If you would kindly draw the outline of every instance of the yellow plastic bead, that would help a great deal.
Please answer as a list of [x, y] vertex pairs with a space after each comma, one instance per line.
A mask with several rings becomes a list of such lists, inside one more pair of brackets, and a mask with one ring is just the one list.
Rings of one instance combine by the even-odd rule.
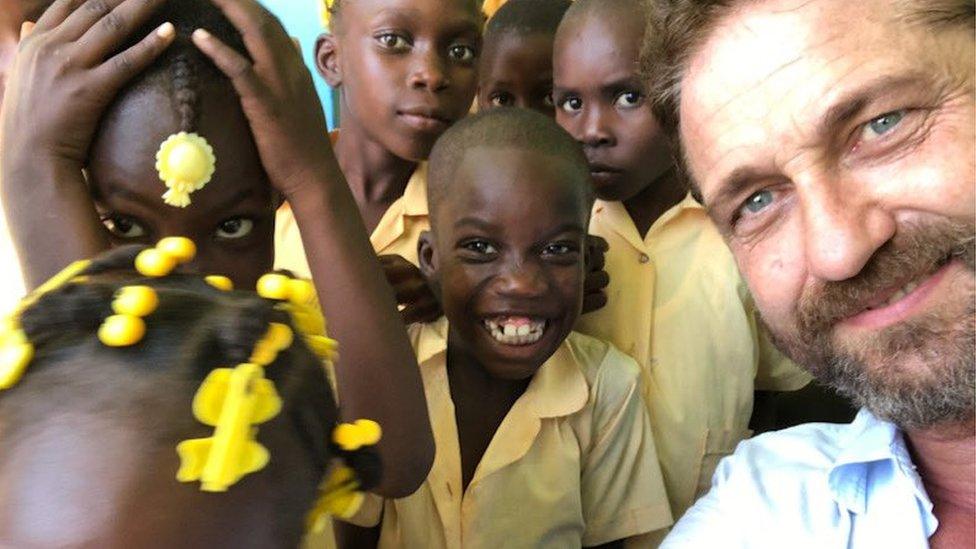
[[374, 421], [365, 419], [360, 419], [351, 424], [346, 423], [337, 425], [333, 432], [333, 442], [346, 451], [354, 451], [359, 449], [364, 446], [372, 446], [379, 442], [382, 433], [379, 424]]
[[268, 331], [265, 337], [277, 350], [282, 350], [286, 349], [292, 345], [294, 336], [292, 329], [288, 325], [280, 323], [270, 323]]
[[262, 339], [255, 347], [248, 361], [249, 363], [256, 364], [260, 366], [266, 366], [274, 362], [278, 354], [278, 349], [268, 340]]
[[204, 278], [206, 282], [213, 287], [223, 291], [232, 291], [234, 287], [233, 283], [228, 277], [220, 275], [211, 275]]
[[184, 237], [169, 237], [161, 239], [157, 244], [156, 248], [161, 251], [165, 252], [174, 257], [180, 263], [185, 263], [191, 261], [195, 257], [197, 250], [196, 246], [192, 240]]
[[139, 317], [128, 315], [113, 315], [105, 319], [98, 331], [98, 338], [104, 344], [111, 347], [123, 347], [133, 345], [138, 342], [144, 337], [146, 330], [145, 322]]
[[156, 291], [152, 288], [148, 286], [128, 286], [122, 288], [117, 294], [112, 303], [112, 308], [115, 313], [121, 315], [130, 315], [140, 317], [144, 317], [155, 311], [158, 305], [158, 297]]
[[267, 299], [282, 300], [280, 301], [288, 300], [291, 290], [291, 279], [285, 275], [279, 274], [265, 274], [257, 281], [257, 293], [262, 297]]
[[316, 292], [314, 286], [310, 281], [301, 279], [294, 279], [290, 281], [290, 290], [289, 301], [294, 304], [299, 305], [309, 305], [313, 303], [316, 297]]
[[0, 390], [7, 389], [14, 386], [22, 377], [34, 354], [34, 347], [29, 343], [14, 343], [0, 347]]
[[141, 274], [148, 277], [162, 277], [171, 273], [177, 264], [176, 258], [169, 254], [160, 250], [150, 248], [139, 253], [135, 261], [135, 268]]

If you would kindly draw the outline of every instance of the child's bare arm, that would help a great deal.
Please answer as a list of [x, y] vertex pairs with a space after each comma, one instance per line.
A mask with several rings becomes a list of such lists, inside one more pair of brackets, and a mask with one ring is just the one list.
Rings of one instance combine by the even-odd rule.
[[130, 49], [111, 55], [164, 0], [106, 0], [100, 3], [59, 0], [48, 9], [21, 44], [5, 94], [0, 139], [0, 158], [3, 204], [28, 288], [36, 287], [73, 260], [94, 255], [109, 245], [96, 213], [82, 173], [89, 146], [103, 111], [125, 83], [144, 69], [173, 41], [172, 27], [152, 33]]
[[207, 33], [195, 32], [194, 41], [234, 83], [251, 126], [263, 164], [272, 183], [292, 205], [301, 232], [314, 281], [333, 336], [340, 342], [340, 358], [336, 371], [342, 416], [347, 420], [362, 417], [378, 420], [385, 430], [378, 450], [384, 462], [384, 479], [374, 491], [386, 497], [403, 497], [413, 492], [426, 477], [433, 459], [434, 447], [421, 380], [415, 358], [388, 285], [368, 239], [367, 232], [329, 143], [326, 124], [309, 74], [283, 28], [272, 15], [253, 0], [213, 0], [241, 32], [253, 62], [236, 53]]

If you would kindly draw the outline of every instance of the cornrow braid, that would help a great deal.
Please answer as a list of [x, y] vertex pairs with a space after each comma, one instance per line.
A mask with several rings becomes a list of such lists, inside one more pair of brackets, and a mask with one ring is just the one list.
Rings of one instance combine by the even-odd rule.
[[196, 121], [198, 97], [196, 71], [191, 59], [185, 54], [178, 54], [173, 59], [171, 69], [173, 92], [173, 98], [180, 121], [180, 130], [188, 133], [194, 131]]

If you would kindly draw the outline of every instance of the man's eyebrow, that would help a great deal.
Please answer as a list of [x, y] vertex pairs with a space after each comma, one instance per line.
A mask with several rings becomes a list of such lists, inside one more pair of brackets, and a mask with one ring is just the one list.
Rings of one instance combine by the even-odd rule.
[[876, 78], [844, 92], [831, 104], [820, 118], [816, 128], [816, 136], [832, 136], [837, 128], [855, 118], [876, 99], [899, 91], [907, 87], [919, 85], [926, 78], [916, 71], [893, 75], [886, 75]]
[[721, 207], [734, 199], [747, 187], [757, 180], [762, 179], [766, 179], [774, 176], [769, 171], [760, 169], [752, 166], [741, 166], [736, 168], [721, 180], [719, 184], [718, 189], [713, 195], [707, 199], [707, 203], [703, 204], [710, 213], [713, 206]]
[[[855, 118], [880, 97], [900, 91], [907, 87], [914, 86], [924, 81], [924, 76], [917, 72], [880, 76], [840, 94], [824, 112], [817, 123], [815, 136], [833, 138], [838, 128]], [[768, 171], [751, 166], [740, 166], [733, 170], [720, 181], [717, 191], [710, 196], [705, 207], [710, 210], [713, 205], [721, 206], [741, 193], [742, 189], [759, 179], [766, 179], [777, 175]]]

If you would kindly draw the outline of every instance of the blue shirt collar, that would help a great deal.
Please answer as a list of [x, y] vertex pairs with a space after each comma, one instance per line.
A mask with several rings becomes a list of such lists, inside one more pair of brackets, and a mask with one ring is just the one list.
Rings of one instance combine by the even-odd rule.
[[849, 433], [844, 448], [835, 460], [828, 473], [828, 485], [837, 504], [855, 514], [865, 514], [871, 490], [869, 484], [872, 467], [886, 466], [892, 468], [892, 474], [908, 481], [913, 488], [919, 505], [928, 515], [926, 522], [930, 536], [935, 530], [937, 522], [932, 512], [933, 505], [927, 494], [910, 456], [902, 431], [892, 423], [880, 420], [863, 408], [850, 426]]

